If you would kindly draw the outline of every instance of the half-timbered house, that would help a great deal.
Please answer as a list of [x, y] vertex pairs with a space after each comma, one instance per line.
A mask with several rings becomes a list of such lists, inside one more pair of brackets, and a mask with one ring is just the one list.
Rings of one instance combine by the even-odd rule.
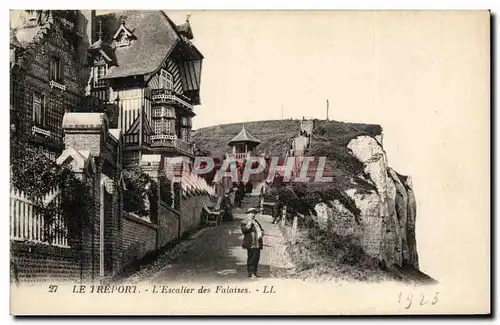
[[88, 53], [92, 71], [88, 85], [89, 93], [115, 105], [116, 109], [111, 114], [110, 120], [115, 121], [114, 127], [121, 129], [124, 135], [124, 166], [139, 165], [143, 154], [159, 154], [163, 156], [193, 156], [193, 148], [190, 137], [192, 124], [191, 119], [195, 116], [194, 106], [200, 104], [200, 81], [203, 56], [192, 42], [193, 35], [188, 18], [183, 25], [177, 25], [162, 11], [128, 11], [97, 16], [98, 39], [89, 48]]

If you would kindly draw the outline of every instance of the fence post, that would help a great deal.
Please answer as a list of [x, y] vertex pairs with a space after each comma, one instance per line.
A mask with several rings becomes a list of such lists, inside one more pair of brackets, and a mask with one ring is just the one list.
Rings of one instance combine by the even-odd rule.
[[283, 206], [282, 217], [281, 222], [283, 227], [285, 227], [286, 223], [287, 207], [285, 206], [287, 205]]
[[298, 217], [299, 216], [295, 215], [293, 220], [292, 231], [292, 244], [295, 245], [296, 241], [297, 231]]

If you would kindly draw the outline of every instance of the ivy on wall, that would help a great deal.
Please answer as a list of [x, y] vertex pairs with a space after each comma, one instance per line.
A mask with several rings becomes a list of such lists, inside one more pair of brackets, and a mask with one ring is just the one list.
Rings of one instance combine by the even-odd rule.
[[149, 202], [149, 206], [153, 206], [156, 196], [157, 187], [149, 175], [141, 171], [139, 167], [127, 170], [124, 170], [123, 173], [126, 189], [123, 194], [123, 207], [125, 211], [136, 214], [137, 215], [143, 217], [150, 215], [150, 207], [147, 206], [146, 202]]

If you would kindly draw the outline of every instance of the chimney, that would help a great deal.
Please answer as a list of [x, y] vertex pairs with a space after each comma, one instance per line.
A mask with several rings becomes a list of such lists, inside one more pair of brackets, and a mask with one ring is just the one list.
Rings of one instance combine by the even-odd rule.
[[97, 39], [96, 32], [97, 34], [96, 26], [97, 28], [96, 17], [96, 11], [94, 10], [80, 10], [81, 14], [85, 18], [82, 22], [83, 26], [82, 31], [84, 33], [84, 37], [88, 42], [90, 44], [94, 43]]

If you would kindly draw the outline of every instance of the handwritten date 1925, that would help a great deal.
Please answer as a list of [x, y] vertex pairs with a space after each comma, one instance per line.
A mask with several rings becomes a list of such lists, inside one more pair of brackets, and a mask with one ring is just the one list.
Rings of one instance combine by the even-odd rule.
[[439, 300], [439, 292], [435, 292], [435, 293], [430, 295], [421, 293], [414, 295], [412, 291], [406, 294], [400, 292], [398, 296], [398, 303], [403, 304], [405, 309], [410, 309], [414, 305], [418, 305], [422, 306], [429, 305], [436, 305]]

